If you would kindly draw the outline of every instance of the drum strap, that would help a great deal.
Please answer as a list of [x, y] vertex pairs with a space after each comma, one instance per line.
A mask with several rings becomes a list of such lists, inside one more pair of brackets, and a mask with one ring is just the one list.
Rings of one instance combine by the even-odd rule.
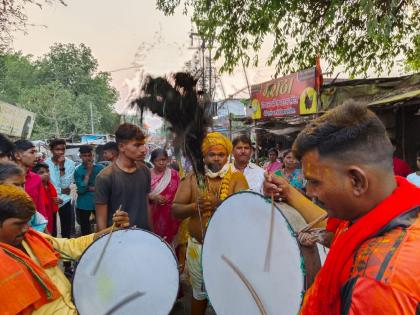
[[63, 260], [68, 261], [75, 263], [76, 266], [78, 264], [79, 260], [74, 258], [75, 257], [72, 257], [66, 253], [54, 247], [55, 248], [53, 249], [59, 253], [61, 257], [59, 257]]

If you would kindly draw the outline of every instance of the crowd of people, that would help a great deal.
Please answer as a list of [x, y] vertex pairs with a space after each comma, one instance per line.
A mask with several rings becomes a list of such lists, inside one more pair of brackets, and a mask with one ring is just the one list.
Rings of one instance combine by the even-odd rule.
[[[327, 213], [330, 218], [315, 225], [326, 232], [313, 237], [298, 236], [304, 246], [310, 246], [317, 242], [331, 248], [325, 263], [305, 297], [301, 314], [417, 314], [420, 304], [420, 268], [418, 264], [420, 253], [420, 150], [417, 154], [417, 172], [412, 172], [407, 163], [392, 155], [395, 151], [380, 120], [364, 106], [351, 103], [342, 105], [310, 123], [298, 136], [292, 148], [283, 152], [280, 160], [277, 148], [268, 150], [268, 161], [262, 168], [251, 162], [253, 144], [248, 136], [242, 135], [231, 141], [219, 132], [209, 132], [202, 143], [205, 168], [205, 188], [201, 187], [193, 173], [183, 173], [164, 148], [154, 149], [150, 155], [150, 162], [146, 161], [147, 150], [145, 135], [138, 126], [126, 123], [119, 126], [115, 134], [116, 141], [103, 145], [103, 157], [110, 163], [107, 167], [95, 162], [94, 147], [84, 144], [79, 148], [80, 165], [66, 157], [66, 142], [62, 138], [49, 141], [51, 156], [43, 161], [38, 160], [35, 146], [28, 140], [11, 141], [0, 134], [0, 292], [0, 310], [5, 310], [5, 314], [77, 314], [71, 298], [71, 286], [68, 279], [73, 273], [72, 259], [77, 259], [95, 239], [114, 228], [132, 226], [154, 232], [171, 245], [189, 276], [192, 292], [191, 315], [204, 315], [208, 302], [202, 272], [201, 251], [207, 224], [218, 205], [231, 194], [248, 189], [288, 203], [296, 209], [308, 223]], [[66, 256], [62, 270], [57, 263]], [[76, 228], [76, 221], [80, 227], [80, 237]]]

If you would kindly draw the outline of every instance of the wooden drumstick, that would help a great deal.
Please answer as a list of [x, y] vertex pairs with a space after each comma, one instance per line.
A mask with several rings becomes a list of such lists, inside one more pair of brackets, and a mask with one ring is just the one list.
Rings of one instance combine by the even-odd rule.
[[251, 294], [260, 312], [260, 315], [268, 315], [268, 314], [262, 302], [256, 291], [250, 282], [238, 267], [224, 255], [220, 256], [224, 262], [234, 271], [247, 288]]
[[[93, 276], [96, 274], [98, 269], [105, 254], [107, 248], [110, 241], [115, 227], [115, 223], [113, 223], [110, 230], [109, 235], [103, 248], [101, 252], [98, 260], [94, 268], [91, 273], [92, 277]], [[117, 214], [122, 209], [122, 205], [120, 205], [120, 206], [116, 211]]]
[[264, 268], [264, 272], [269, 272], [270, 268], [271, 255], [272, 251], [273, 232], [274, 228], [274, 220], [275, 212], [274, 199], [274, 195], [272, 192], [271, 197], [271, 213], [270, 220], [269, 235], [267, 247], [266, 252]]
[[146, 293], [137, 291], [129, 295], [123, 299], [111, 308], [104, 314], [107, 315], [111, 315], [113, 314], [127, 304], [136, 299], [144, 295]]
[[301, 233], [309, 231], [313, 226], [314, 226], [320, 222], [324, 220], [329, 216], [327, 215], [329, 214], [325, 213], [313, 221], [308, 224], [298, 232]]

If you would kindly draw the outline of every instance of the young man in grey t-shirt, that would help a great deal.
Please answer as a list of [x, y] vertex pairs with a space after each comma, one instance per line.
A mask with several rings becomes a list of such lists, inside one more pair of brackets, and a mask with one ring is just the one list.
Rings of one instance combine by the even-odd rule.
[[149, 169], [141, 163], [135, 163], [140, 160], [145, 142], [145, 136], [139, 127], [132, 124], [125, 123], [119, 126], [116, 132], [116, 140], [118, 147], [119, 155], [115, 162], [101, 171], [96, 178], [95, 191], [96, 217], [98, 231], [101, 230], [112, 224], [112, 216], [119, 208], [128, 213], [130, 219], [130, 223], [140, 228], [149, 230], [152, 225], [148, 198], [150, 192], [151, 182], [151, 177]]

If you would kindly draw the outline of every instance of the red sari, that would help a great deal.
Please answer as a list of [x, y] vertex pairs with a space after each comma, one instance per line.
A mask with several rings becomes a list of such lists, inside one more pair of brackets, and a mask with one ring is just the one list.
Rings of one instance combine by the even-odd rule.
[[167, 168], [163, 174], [156, 175], [152, 170], [151, 175], [151, 196], [156, 195], [160, 195], [166, 198], [167, 202], [164, 204], [159, 204], [156, 202], [151, 202], [150, 204], [152, 212], [153, 224], [153, 231], [168, 242], [170, 244], [172, 243], [178, 231], [180, 221], [174, 218], [171, 213], [172, 204], [179, 184], [180, 179], [178, 174], [174, 169]]

